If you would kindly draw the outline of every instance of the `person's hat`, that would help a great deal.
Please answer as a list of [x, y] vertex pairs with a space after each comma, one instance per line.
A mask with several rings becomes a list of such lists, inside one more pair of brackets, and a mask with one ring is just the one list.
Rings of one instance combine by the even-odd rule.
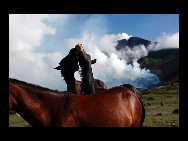
[[77, 43], [75, 47], [80, 46], [82, 46], [82, 44], [78, 43], [78, 45]]

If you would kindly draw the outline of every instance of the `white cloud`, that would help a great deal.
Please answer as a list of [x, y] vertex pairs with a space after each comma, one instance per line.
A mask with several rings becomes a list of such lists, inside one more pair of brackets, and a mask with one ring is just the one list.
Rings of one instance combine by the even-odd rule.
[[[11, 15], [10, 13], [9, 18], [9, 77], [11, 77], [26, 81], [26, 82], [35, 83], [43, 86], [46, 87], [53, 88], [51, 89], [59, 88], [59, 85], [55, 85], [59, 82], [60, 85], [64, 85], [61, 77], [59, 72], [54, 70], [55, 65], [58, 65], [59, 62], [63, 57], [60, 52], [48, 53], [39, 52], [35, 52], [38, 47], [40, 46], [43, 41], [45, 35], [51, 35], [55, 34], [57, 29], [53, 27], [46, 25], [42, 20], [47, 19], [52, 20], [51, 15], [16, 15], [18, 14]], [[66, 90], [66, 86], [63, 86], [64, 90]]]
[[[123, 55], [122, 56], [124, 57], [121, 57], [125, 59], [129, 62], [133, 62], [135, 60], [136, 61], [141, 58], [148, 55], [148, 51], [144, 45], [141, 45], [137, 46], [132, 47], [134, 48], [129, 48], [127, 45], [123, 51]], [[122, 50], [119, 51], [122, 52]]]
[[12, 48], [20, 50], [24, 49], [27, 50], [32, 50], [36, 47], [40, 45], [43, 37], [45, 36], [43, 35], [49, 34], [47, 35], [55, 34], [56, 29], [46, 25], [40, 21], [43, 19], [48, 17], [45, 15], [25, 15], [10, 14], [9, 17], [9, 33], [10, 47], [8, 48], [12, 49]]
[[128, 33], [121, 33], [123, 34], [119, 34], [117, 35], [122, 36], [122, 39], [126, 39], [127, 40], [131, 37], [133, 36], [131, 35], [126, 34]]
[[[136, 55], [139, 59], [140, 51], [142, 55], [147, 55], [147, 51], [145, 47], [143, 46], [134, 47], [133, 50], [127, 50], [127, 52], [126, 52], [122, 50], [118, 51], [114, 48], [117, 44], [116, 40], [117, 41], [123, 38], [123, 34], [114, 35], [116, 34], [109, 34], [111, 35], [106, 34], [104, 35], [100, 38], [95, 37], [95, 35], [84, 32], [81, 38], [71, 38], [67, 40], [70, 48], [73, 46], [78, 43], [82, 43], [85, 51], [91, 56], [91, 59], [97, 59], [97, 63], [93, 65], [92, 66], [93, 73], [95, 79], [99, 79], [105, 82], [109, 88], [110, 87], [117, 86], [123, 84], [128, 83], [138, 87], [143, 87], [147, 88], [148, 86], [149, 85], [157, 83], [159, 81], [157, 77], [155, 75], [151, 74], [149, 70], [141, 69], [139, 65], [135, 60], [133, 63], [133, 65], [129, 64], [128, 66], [126, 59], [122, 59], [127, 57], [125, 56], [129, 54]], [[136, 80], [141, 80], [141, 79], [146, 82], [142, 85]], [[75, 77], [76, 79], [80, 79], [79, 74], [76, 74]]]
[[179, 32], [177, 33], [172, 34], [170, 33], [168, 34], [164, 32], [160, 34], [162, 34], [163, 35], [156, 38], [156, 39], [158, 43], [156, 44], [153, 43], [148, 46], [148, 50], [150, 51], [155, 50], [159, 50], [167, 48], [179, 48]]
[[178, 47], [179, 49], [179, 32], [177, 33], [172, 34], [170, 33], [168, 34], [164, 32], [163, 31], [162, 36], [156, 38], [157, 42], [161, 44], [159, 45], [164, 48], [172, 47], [173, 48], [177, 48]]

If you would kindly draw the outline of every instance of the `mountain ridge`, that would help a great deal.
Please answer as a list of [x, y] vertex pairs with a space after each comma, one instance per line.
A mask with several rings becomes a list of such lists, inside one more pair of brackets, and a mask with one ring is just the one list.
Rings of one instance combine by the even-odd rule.
[[154, 43], [156, 44], [158, 42], [154, 42], [144, 39], [143, 39], [139, 37], [130, 37], [128, 40], [126, 39], [119, 40], [117, 41], [118, 43], [116, 47], [117, 50], [121, 50], [122, 49], [126, 47], [124, 46], [127, 46], [131, 48], [133, 48], [135, 46], [143, 45], [147, 47], [149, 44]]
[[[168, 47], [170, 48], [166, 48], [159, 50], [154, 51], [148, 50], [148, 55], [141, 58], [137, 61], [142, 69], [145, 68], [150, 70], [152, 74], [154, 74], [158, 76], [162, 82], [166, 81], [179, 81], [179, 48], [172, 48]], [[135, 46], [144, 45], [146, 48], [147, 50], [148, 45], [152, 43], [157, 44], [157, 42], [153, 42], [139, 37], [131, 37], [127, 40], [126, 39], [118, 40], [117, 43], [116, 49], [119, 50], [126, 49], [126, 47], [129, 47], [131, 49]]]
[[158, 76], [163, 82], [166, 81], [179, 81], [179, 48], [167, 48], [169, 49], [164, 49], [156, 51], [153, 51], [151, 52], [146, 56], [139, 59], [138, 62], [139, 63], [141, 68], [143, 68], [150, 69], [151, 73], [152, 73]]

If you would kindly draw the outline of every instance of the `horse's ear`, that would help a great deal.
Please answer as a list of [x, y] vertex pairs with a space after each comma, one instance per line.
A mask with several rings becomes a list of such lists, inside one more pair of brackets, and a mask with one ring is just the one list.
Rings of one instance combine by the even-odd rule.
[[59, 66], [53, 69], [61, 70], [61, 67]]
[[91, 61], [91, 64], [95, 64], [97, 59], [95, 59]]

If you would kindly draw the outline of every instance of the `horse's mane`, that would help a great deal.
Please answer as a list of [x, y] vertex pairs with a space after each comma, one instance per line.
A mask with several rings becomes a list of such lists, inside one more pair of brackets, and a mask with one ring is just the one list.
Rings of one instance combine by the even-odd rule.
[[48, 91], [57, 93], [61, 94], [65, 94], [66, 92], [56, 90], [52, 90], [48, 88], [42, 87], [36, 84], [26, 83], [28, 82], [22, 81], [17, 79], [9, 78], [9, 82], [11, 82], [11, 83], [20, 85], [28, 87], [32, 89], [38, 90], [41, 91]]
[[132, 92], [136, 94], [137, 97], [141, 99], [141, 94], [138, 89], [137, 89], [133, 86], [129, 84], [122, 84], [124, 85], [119, 85], [125, 87], [132, 91]]

